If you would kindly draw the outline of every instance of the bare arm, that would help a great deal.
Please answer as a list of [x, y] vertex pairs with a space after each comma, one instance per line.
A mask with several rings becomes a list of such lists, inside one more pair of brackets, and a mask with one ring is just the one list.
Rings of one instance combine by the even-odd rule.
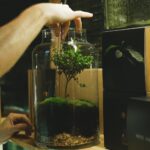
[[4, 74], [10, 70], [22, 55], [27, 48], [35, 38], [38, 34], [43, 26], [47, 24], [49, 25], [53, 25], [58, 24], [60, 23], [64, 25], [64, 29], [67, 30], [69, 23], [67, 23], [71, 20], [75, 20], [77, 26], [80, 26], [81, 22], [79, 18], [82, 17], [92, 17], [92, 14], [86, 12], [80, 11], [74, 11], [67, 6], [69, 5], [58, 4], [44, 3], [42, 4], [38, 4], [30, 7], [23, 12], [16, 18], [9, 23], [5, 25], [0, 28], [0, 77]]

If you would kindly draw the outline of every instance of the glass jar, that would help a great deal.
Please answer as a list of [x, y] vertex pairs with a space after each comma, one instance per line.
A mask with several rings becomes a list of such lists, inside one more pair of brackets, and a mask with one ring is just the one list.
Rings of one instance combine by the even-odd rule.
[[[55, 48], [55, 52], [51, 56], [50, 46], [52, 45], [49, 43], [41, 44], [37, 46], [33, 52], [33, 68], [34, 72], [33, 76], [34, 80], [34, 94], [35, 116], [35, 139], [38, 146], [44, 147], [60, 149], [65, 149], [80, 148], [94, 145], [99, 142], [99, 117], [98, 94], [98, 66], [97, 53], [92, 44], [88, 43], [86, 39], [85, 31], [79, 34], [75, 34], [75, 30], [74, 29], [69, 32], [66, 41], [62, 43], [62, 45], [60, 49]], [[56, 67], [51, 68], [51, 61]]]
[[37, 45], [34, 49], [32, 53], [32, 62], [33, 82], [33, 97], [34, 101], [33, 112], [32, 110], [30, 111], [34, 113], [33, 115], [34, 117], [33, 118], [35, 129], [35, 140], [37, 145], [42, 146], [43, 146], [45, 142], [48, 143], [49, 143], [49, 126], [47, 126], [48, 120], [49, 120], [48, 115], [50, 114], [46, 114], [46, 111], [42, 110], [42, 108], [40, 106], [45, 99], [49, 97], [53, 97], [55, 94], [55, 83], [56, 69], [50, 67], [50, 63], [51, 61], [50, 56], [51, 56], [50, 52], [51, 42], [51, 34], [52, 30], [49, 29], [51, 28], [47, 28], [42, 30], [42, 39], [41, 43]]

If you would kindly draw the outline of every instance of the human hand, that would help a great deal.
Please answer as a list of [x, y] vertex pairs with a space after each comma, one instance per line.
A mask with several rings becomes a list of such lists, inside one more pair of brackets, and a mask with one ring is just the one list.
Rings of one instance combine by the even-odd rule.
[[80, 31], [82, 28], [82, 23], [81, 18], [90, 18], [94, 15], [91, 13], [79, 10], [77, 11], [72, 10], [68, 5], [64, 4], [45, 3], [43, 3], [41, 4], [37, 4], [36, 7], [38, 7], [42, 11], [45, 16], [46, 20], [46, 24], [49, 25], [55, 26], [55, 30], [56, 29], [58, 33], [61, 25], [62, 38], [63, 40], [66, 35], [69, 29], [71, 19], [72, 20], [74, 20], [76, 29], [76, 31]]
[[3, 121], [0, 125], [0, 143], [1, 143], [7, 140], [15, 134], [19, 132], [20, 131], [25, 131], [26, 135], [29, 136], [31, 135], [32, 130], [32, 126], [30, 121], [26, 115], [22, 114], [10, 113], [6, 119], [4, 120]]

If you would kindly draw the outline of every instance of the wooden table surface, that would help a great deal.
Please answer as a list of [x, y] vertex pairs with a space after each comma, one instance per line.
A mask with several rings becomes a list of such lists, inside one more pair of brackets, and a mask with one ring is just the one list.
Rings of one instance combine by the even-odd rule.
[[[36, 147], [36, 146], [33, 138], [31, 137], [27, 137], [23, 134], [19, 134], [21, 135], [18, 135], [10, 139], [12, 140], [9, 141], [13, 142], [18, 145], [24, 148], [31, 150], [45, 150], [42, 148], [43, 149]], [[85, 148], [81, 150], [107, 150], [101, 145], [96, 145], [98, 146], [89, 147], [91, 148]]]

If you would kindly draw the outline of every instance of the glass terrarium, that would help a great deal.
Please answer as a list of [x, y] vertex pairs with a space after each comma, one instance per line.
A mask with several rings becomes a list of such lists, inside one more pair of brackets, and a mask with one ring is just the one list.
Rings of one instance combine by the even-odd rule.
[[72, 149], [90, 146], [97, 144], [99, 141], [99, 118], [98, 95], [98, 57], [98, 53], [94, 47], [86, 39], [86, 32], [75, 33], [74, 29], [69, 31], [66, 41], [62, 42], [61, 46], [57, 47], [54, 41], [59, 39], [52, 37], [50, 43], [50, 30], [43, 30], [43, 41], [41, 44], [37, 45], [33, 52], [33, 69], [34, 91], [35, 134], [35, 139], [38, 146], [50, 148], [63, 149]]

